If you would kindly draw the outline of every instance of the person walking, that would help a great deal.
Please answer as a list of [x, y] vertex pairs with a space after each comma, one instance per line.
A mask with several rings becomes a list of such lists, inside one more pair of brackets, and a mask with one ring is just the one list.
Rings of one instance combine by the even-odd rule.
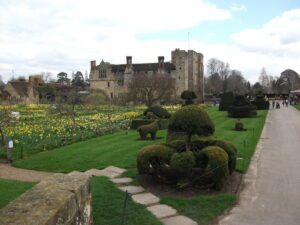
[[272, 107], [274, 110], [275, 106], [275, 99], [273, 99], [272, 102]]

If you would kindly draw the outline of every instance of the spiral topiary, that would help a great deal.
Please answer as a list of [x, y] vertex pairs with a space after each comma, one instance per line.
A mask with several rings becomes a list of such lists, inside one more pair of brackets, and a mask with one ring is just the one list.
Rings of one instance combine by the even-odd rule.
[[219, 107], [219, 111], [227, 111], [230, 105], [232, 105], [233, 101], [234, 101], [234, 97], [233, 92], [227, 92], [222, 95]]
[[238, 118], [248, 117], [252, 117], [256, 116], [256, 106], [252, 105], [243, 95], [236, 95], [233, 103], [228, 109], [228, 115], [229, 117]]
[[262, 94], [258, 94], [255, 99], [256, 100], [252, 101], [252, 104], [256, 106], [258, 110], [268, 110], [269, 108], [269, 100], [268, 102]]

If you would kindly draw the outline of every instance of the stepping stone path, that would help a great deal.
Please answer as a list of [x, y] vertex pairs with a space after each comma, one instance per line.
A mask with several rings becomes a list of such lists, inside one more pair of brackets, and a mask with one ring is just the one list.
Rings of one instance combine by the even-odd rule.
[[105, 176], [109, 178], [119, 189], [125, 192], [126, 191], [132, 195], [131, 197], [134, 202], [144, 205], [148, 211], [149, 211], [158, 219], [165, 225], [197, 225], [197, 223], [191, 219], [187, 217], [177, 214], [177, 210], [167, 205], [158, 203], [160, 202], [160, 198], [146, 191], [140, 186], [129, 185], [133, 180], [130, 178], [119, 178], [119, 176], [127, 170], [121, 168], [110, 166], [102, 170], [93, 169], [83, 172], [74, 171], [68, 174], [71, 175], [78, 175], [101, 176]]

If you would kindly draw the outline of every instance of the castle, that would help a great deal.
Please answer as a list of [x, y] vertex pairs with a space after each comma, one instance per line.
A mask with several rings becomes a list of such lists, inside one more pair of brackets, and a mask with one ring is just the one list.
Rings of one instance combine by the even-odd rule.
[[175, 79], [175, 101], [179, 101], [181, 93], [185, 90], [192, 90], [198, 95], [197, 102], [203, 102], [203, 86], [204, 82], [203, 77], [203, 55], [192, 50], [184, 51], [186, 50], [175, 49], [171, 54], [171, 62], [165, 62], [163, 56], [158, 56], [158, 63], [149, 63], [133, 64], [131, 55], [126, 57], [126, 64], [111, 64], [102, 60], [100, 64], [96, 66], [96, 61], [91, 61], [90, 76], [90, 87], [93, 89], [102, 89], [110, 99], [121, 98], [126, 94], [128, 85], [132, 76], [135, 74], [147, 74], [149, 75], [159, 73], [169, 74], [173, 78]]

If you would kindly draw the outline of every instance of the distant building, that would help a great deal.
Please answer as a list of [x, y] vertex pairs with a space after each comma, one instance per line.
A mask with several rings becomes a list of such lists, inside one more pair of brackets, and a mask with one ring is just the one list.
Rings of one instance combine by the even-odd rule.
[[36, 89], [36, 87], [40, 84], [41, 80], [41, 77], [34, 76], [30, 76], [28, 81], [24, 80], [26, 79], [21, 79], [8, 82], [4, 87], [0, 88], [0, 101], [2, 102], [7, 101], [24, 104], [35, 104], [39, 102], [39, 95]]
[[134, 74], [158, 74], [156, 73], [168, 74], [175, 79], [175, 94], [176, 92], [175, 100], [179, 99], [181, 93], [185, 90], [191, 90], [195, 92], [198, 97], [197, 101], [202, 103], [203, 99], [203, 55], [192, 50], [184, 51], [186, 50], [175, 49], [171, 54], [171, 62], [164, 62], [164, 56], [158, 56], [158, 62], [154, 63], [150, 63], [132, 64], [132, 56], [126, 56], [126, 64], [111, 64], [102, 60], [100, 64], [96, 66], [96, 61], [91, 61], [90, 76], [90, 87], [93, 89], [100, 89], [104, 91], [108, 97], [112, 99], [116, 98], [120, 98], [126, 94], [128, 85], [131, 79]]

